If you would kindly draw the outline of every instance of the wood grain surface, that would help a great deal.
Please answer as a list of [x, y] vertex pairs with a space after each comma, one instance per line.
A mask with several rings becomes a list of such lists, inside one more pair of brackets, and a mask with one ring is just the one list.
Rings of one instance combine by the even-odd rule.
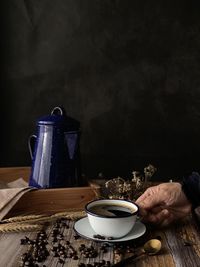
[[0, 168], [0, 181], [9, 182], [13, 181], [19, 178], [23, 178], [26, 181], [28, 181], [31, 169], [30, 167], [7, 167], [3, 168], [4, 167]]
[[[187, 219], [179, 223], [170, 226], [170, 227], [162, 229], [157, 229], [147, 225], [147, 231], [145, 235], [135, 240], [132, 240], [123, 244], [124, 247], [129, 246], [134, 248], [133, 252], [137, 254], [142, 248], [144, 243], [151, 238], [157, 238], [161, 239], [162, 245], [162, 249], [158, 255], [151, 256], [145, 255], [135, 260], [126, 266], [147, 267], [157, 267], [155, 266], [164, 267], [196, 267], [200, 266], [200, 232], [198, 224], [192, 217], [188, 217]], [[112, 243], [104, 254], [101, 250], [102, 243], [88, 240], [82, 238], [76, 239], [76, 235], [73, 229], [74, 221], [69, 221], [69, 228], [63, 228], [62, 232], [64, 236], [64, 240], [69, 240], [71, 245], [77, 250], [81, 243], [89, 246], [93, 245], [98, 252], [98, 257], [91, 259], [86, 259], [79, 255], [79, 259], [75, 260], [67, 258], [64, 264], [58, 263], [58, 258], [54, 257], [51, 253], [43, 263], [39, 264], [39, 266], [45, 265], [51, 267], [57, 266], [72, 267], [78, 267], [79, 262], [84, 262], [85, 264], [97, 262], [101, 260], [109, 261], [112, 263], [116, 262], [120, 259], [115, 252], [116, 251]], [[35, 238], [36, 233], [12, 233], [8, 234], [0, 234], [0, 254], [1, 256], [0, 267], [16, 267], [20, 266], [20, 256], [27, 250], [27, 246], [23, 245], [20, 245], [20, 239], [26, 237]], [[48, 243], [49, 252], [51, 249], [51, 235], [50, 235], [53, 225], [49, 225], [46, 229], [48, 239]], [[121, 256], [121, 259], [131, 255], [125, 249]]]
[[27, 192], [16, 204], [6, 217], [13, 216], [19, 214], [38, 214], [46, 212], [48, 214], [53, 214], [59, 212], [65, 211], [69, 209], [77, 209], [84, 208], [85, 204], [93, 199], [97, 196], [98, 187], [93, 187], [90, 186], [86, 187], [69, 188], [49, 189], [40, 189], [36, 191]]

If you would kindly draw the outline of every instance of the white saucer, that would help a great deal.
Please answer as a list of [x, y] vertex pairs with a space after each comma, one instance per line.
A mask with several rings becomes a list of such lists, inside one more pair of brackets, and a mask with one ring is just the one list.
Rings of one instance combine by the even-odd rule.
[[142, 223], [140, 221], [136, 221], [136, 222], [132, 230], [125, 236], [121, 238], [117, 239], [110, 240], [106, 239], [102, 240], [103, 239], [94, 238], [94, 234], [95, 236], [96, 234], [89, 224], [88, 217], [85, 217], [75, 222], [74, 227], [75, 232], [79, 235], [87, 239], [104, 242], [122, 242], [127, 241], [138, 238], [139, 237], [143, 235], [146, 231], [146, 226]]

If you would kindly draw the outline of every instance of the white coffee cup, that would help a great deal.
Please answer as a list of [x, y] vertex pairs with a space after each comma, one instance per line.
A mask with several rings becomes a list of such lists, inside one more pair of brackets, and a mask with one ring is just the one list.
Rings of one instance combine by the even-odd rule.
[[138, 206], [134, 203], [130, 201], [126, 200], [114, 199], [97, 199], [99, 200], [94, 200], [86, 204], [85, 208], [88, 218], [90, 224], [95, 233], [104, 237], [109, 238], [107, 237], [114, 238], [120, 238], [128, 234], [132, 229], [134, 227], [137, 216], [139, 210]]

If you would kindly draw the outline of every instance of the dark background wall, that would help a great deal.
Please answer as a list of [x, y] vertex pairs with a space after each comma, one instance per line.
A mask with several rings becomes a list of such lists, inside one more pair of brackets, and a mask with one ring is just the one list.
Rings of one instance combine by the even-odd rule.
[[1, 166], [19, 166], [31, 164], [27, 144], [28, 136], [34, 132], [36, 119], [42, 115], [48, 114], [54, 106], [61, 105], [65, 107], [68, 114], [81, 122], [82, 133], [81, 141], [82, 170], [88, 176], [94, 177], [101, 171], [107, 176], [130, 176], [132, 170], [142, 168], [150, 162], [157, 166], [161, 178], [179, 176], [199, 168], [200, 133], [200, 6], [197, 1], [132, 1], [114, 0], [110, 1], [98, 0], [59, 0], [55, 1], [45, 0], [10, 0], [3, 6], [2, 56], [1, 89], [1, 142], [0, 146]]

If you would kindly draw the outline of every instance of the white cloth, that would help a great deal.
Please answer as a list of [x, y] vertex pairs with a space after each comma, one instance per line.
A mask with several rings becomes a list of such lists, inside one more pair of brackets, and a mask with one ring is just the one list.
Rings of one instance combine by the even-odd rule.
[[29, 191], [34, 189], [36, 188], [29, 187], [27, 183], [21, 178], [7, 184], [5, 184], [1, 183], [0, 186], [0, 219], [1, 221], [12, 208], [23, 195]]

